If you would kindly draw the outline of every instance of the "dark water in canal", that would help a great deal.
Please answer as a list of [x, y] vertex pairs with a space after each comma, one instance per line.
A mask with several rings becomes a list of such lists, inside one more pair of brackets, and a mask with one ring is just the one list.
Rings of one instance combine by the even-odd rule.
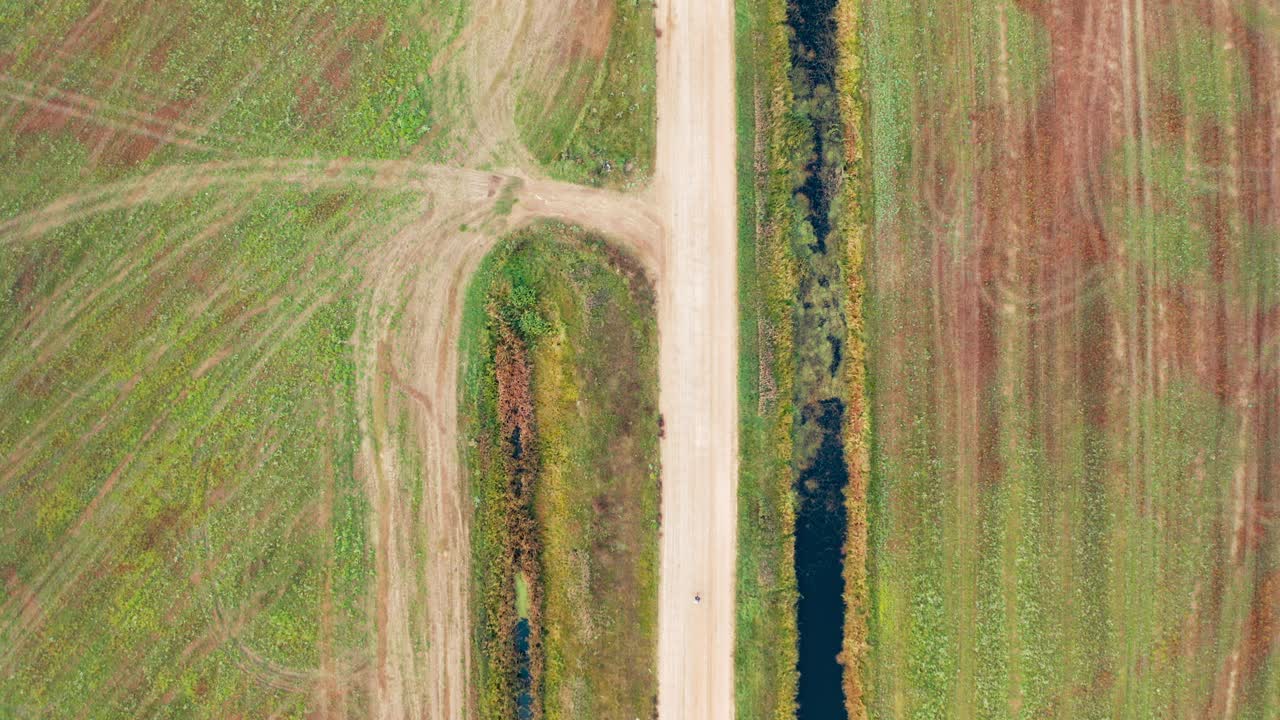
[[520, 619], [516, 627], [514, 637], [517, 662], [517, 693], [516, 700], [518, 720], [532, 720], [533, 713], [532, 679], [530, 665], [530, 626], [528, 618]]
[[[813, 239], [801, 261], [800, 308], [797, 317], [798, 364], [818, 365], [817, 373], [797, 372], [797, 378], [814, 378], [796, 383], [800, 415], [797, 429], [798, 465], [795, 487], [799, 501], [795, 531], [795, 567], [799, 596], [797, 607], [798, 646], [798, 719], [803, 720], [843, 720], [848, 717], [843, 695], [842, 668], [836, 659], [842, 648], [845, 610], [844, 605], [843, 551], [848, 525], [843, 493], [849, 480], [842, 435], [844, 416], [842, 373], [842, 346], [846, 330], [838, 259], [840, 244], [828, 255], [831, 197], [837, 172], [824, 161], [829, 149], [833, 158], [843, 157], [840, 117], [831, 90], [835, 85], [836, 41], [835, 0], [791, 0], [786, 18], [791, 28], [792, 85], [799, 106], [806, 108], [812, 131], [812, 149], [805, 180], [796, 190], [806, 200]], [[825, 354], [811, 349], [827, 343]]]
[[840, 431], [844, 410], [841, 400], [833, 398], [804, 409], [806, 413], [816, 410], [822, 414], [814, 420], [830, 432], [825, 433], [815, 461], [797, 477], [797, 487], [802, 501], [796, 518], [795, 539], [796, 572], [799, 595], [797, 614], [799, 643], [798, 718], [810, 720], [847, 717], [842, 686], [842, 668], [835, 659], [842, 649], [844, 618], [843, 550], [847, 522], [844, 492], [848, 477]]

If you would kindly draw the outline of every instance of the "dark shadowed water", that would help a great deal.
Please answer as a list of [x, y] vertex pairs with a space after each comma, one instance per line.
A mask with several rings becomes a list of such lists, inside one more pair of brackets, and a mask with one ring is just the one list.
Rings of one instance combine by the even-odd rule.
[[532, 679], [530, 667], [530, 625], [527, 618], [519, 620], [514, 635], [517, 664], [517, 720], [532, 720], [533, 713]]
[[[838, 392], [843, 356], [843, 306], [837, 298], [822, 304], [812, 301], [814, 287], [826, 288], [839, 277], [838, 263], [828, 253], [831, 183], [838, 174], [824, 164], [826, 143], [842, 143], [840, 121], [829, 89], [834, 88], [836, 52], [835, 0], [791, 0], [786, 18], [792, 30], [791, 45], [794, 90], [798, 102], [806, 109], [811, 124], [813, 152], [806, 165], [806, 179], [796, 191], [808, 201], [808, 221], [814, 233], [801, 290], [802, 311], [798, 318], [798, 335], [804, 343], [806, 338], [823, 337], [830, 346], [830, 360], [821, 367], [828, 377], [796, 387], [802, 402], [799, 433], [806, 438], [820, 438], [817, 449], [797, 475], [795, 486], [799, 501], [795, 531], [795, 567], [799, 596], [797, 608], [798, 644], [798, 720], [843, 720], [848, 717], [843, 694], [842, 667], [836, 660], [842, 648], [845, 610], [844, 605], [843, 550], [848, 526], [844, 497], [848, 476], [843, 444], [844, 405]], [[797, 361], [814, 363], [813, 356], [803, 355]]]
[[844, 492], [848, 477], [840, 431], [845, 408], [839, 399], [832, 398], [806, 408], [805, 412], [819, 411], [817, 421], [825, 432], [815, 461], [797, 477], [797, 488], [800, 499], [795, 531], [795, 558], [799, 600], [797, 612], [799, 643], [798, 718], [813, 720], [847, 717], [842, 686], [842, 668], [836, 660], [842, 645], [844, 618], [842, 551], [846, 535], [846, 515]]
[[[836, 0], [794, 0], [788, 4], [787, 20], [792, 30], [792, 67], [803, 73], [802, 79], [809, 87], [824, 86], [828, 89], [834, 87], [836, 53], [835, 44], [836, 23], [833, 16]], [[808, 201], [810, 209], [808, 220], [813, 228], [816, 240], [815, 249], [825, 253], [829, 226], [830, 195], [825, 185], [828, 175], [823, 172], [824, 142], [828, 138], [827, 124], [838, 119], [833, 117], [817, 117], [811, 112], [815, 153], [806, 166], [807, 178], [798, 190]]]

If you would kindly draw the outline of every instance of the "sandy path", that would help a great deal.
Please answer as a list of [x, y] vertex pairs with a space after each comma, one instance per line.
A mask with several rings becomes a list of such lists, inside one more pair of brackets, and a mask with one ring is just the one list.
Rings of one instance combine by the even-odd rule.
[[[662, 33], [658, 48], [658, 144], [656, 177], [651, 192], [627, 195], [539, 179], [523, 178], [508, 229], [539, 218], [555, 218], [600, 231], [636, 256], [657, 284], [660, 342], [660, 406], [668, 429], [661, 449], [663, 470], [663, 527], [659, 622], [659, 715], [665, 719], [733, 717], [733, 645], [736, 544], [737, 412], [736, 191], [733, 38], [733, 10], [731, 0], [661, 0], [655, 10]], [[465, 284], [500, 232], [458, 233], [455, 218], [435, 224], [424, 223], [406, 233], [407, 247], [439, 248], [427, 255], [412, 254], [407, 265], [420, 267], [408, 314], [419, 320], [407, 335], [395, 338], [416, 397], [433, 399], [416, 406], [418, 443], [427, 459], [423, 516], [418, 520], [426, 535], [425, 658], [397, 636], [411, 632], [410, 603], [392, 593], [384, 634], [395, 646], [384, 657], [388, 685], [382, 688], [379, 716], [466, 717], [470, 699], [469, 515], [457, 455], [458, 332]], [[408, 538], [391, 539], [390, 585], [401, 588], [415, 575], [404, 565]], [[394, 507], [380, 507], [380, 515], [391, 518], [393, 536], [410, 526], [399, 494], [382, 492]], [[380, 463], [388, 474], [395, 473], [395, 460], [388, 455]], [[386, 488], [403, 487], [403, 480], [383, 476]]]
[[[458, 450], [458, 414], [459, 337], [465, 289], [481, 260], [505, 232], [546, 217], [595, 229], [635, 255], [651, 278], [658, 276], [661, 259], [662, 218], [641, 198], [537, 179], [522, 184], [513, 213], [505, 220], [491, 217], [493, 197], [473, 192], [452, 195], [453, 213], [409, 226], [389, 248], [386, 280], [375, 292], [375, 305], [398, 296], [402, 277], [413, 278], [406, 316], [416, 319], [398, 333], [384, 324], [372, 333], [378, 341], [366, 348], [366, 365], [374, 366], [373, 348], [383, 343], [393, 347], [389, 362], [407, 392], [398, 400], [373, 387], [374, 402], [390, 402], [374, 414], [392, 418], [396, 401], [407, 401], [415, 418], [416, 437], [411, 438], [424, 457], [424, 504], [415, 523], [405, 490], [415, 480], [401, 471], [394, 436], [375, 419], [367, 436], [378, 438], [379, 452], [367, 447], [381, 527], [379, 547], [385, 548], [378, 574], [387, 581], [380, 589], [380, 641], [387, 644], [378, 657], [377, 717], [469, 718], [471, 697], [470, 508]], [[417, 527], [424, 532], [425, 566], [421, 575], [414, 569], [413, 539], [408, 535]], [[464, 233], [458, 229], [463, 221], [478, 229]], [[487, 219], [501, 227], [482, 227]]]
[[[661, 451], [663, 477], [660, 604], [659, 609], [659, 716], [665, 719], [734, 717], [733, 658], [738, 444], [737, 379], [738, 322], [736, 284], [736, 192], [733, 39], [734, 18], [731, 0], [661, 0], [655, 9], [661, 33], [658, 49], [658, 135], [656, 197], [667, 222], [664, 275], [659, 285], [660, 405], [667, 428]], [[701, 593], [702, 603], [694, 604], [694, 593]]]

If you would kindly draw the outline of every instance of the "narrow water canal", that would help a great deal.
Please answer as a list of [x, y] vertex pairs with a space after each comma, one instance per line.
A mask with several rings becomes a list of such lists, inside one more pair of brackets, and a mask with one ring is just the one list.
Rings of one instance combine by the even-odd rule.
[[816, 459], [798, 475], [797, 484], [801, 499], [795, 530], [796, 570], [799, 595], [798, 614], [799, 658], [798, 719], [826, 720], [846, 717], [842, 681], [842, 668], [836, 659], [842, 648], [844, 617], [843, 547], [845, 543], [847, 520], [843, 495], [848, 477], [840, 431], [845, 408], [839, 399], [831, 398], [804, 409], [805, 414], [818, 411], [819, 417], [805, 419], [816, 423], [824, 430]]
[[844, 286], [838, 260], [842, 244], [830, 240], [830, 201], [839, 173], [826, 159], [843, 157], [840, 120], [835, 100], [836, 24], [833, 14], [837, 0], [791, 0], [788, 5], [794, 90], [797, 106], [807, 114], [811, 128], [811, 151], [804, 183], [796, 189], [807, 205], [807, 219], [814, 236], [801, 257], [800, 306], [797, 316], [797, 403], [800, 409], [797, 433], [797, 473], [795, 484], [798, 502], [795, 532], [795, 567], [798, 589], [798, 719], [803, 720], [842, 720], [848, 717], [843, 694], [842, 668], [837, 659], [842, 647], [845, 615], [844, 598], [843, 552], [848, 528], [844, 494], [849, 479], [842, 438], [845, 409], [843, 399]]
[[528, 579], [524, 573], [518, 571], [515, 576], [515, 602], [518, 621], [514, 633], [514, 648], [517, 673], [516, 678], [516, 698], [517, 720], [531, 720], [534, 716], [534, 706], [531, 645], [530, 602], [530, 591]]
[[534, 717], [533, 706], [533, 694], [530, 649], [530, 636], [531, 632], [530, 623], [527, 618], [521, 618], [515, 628], [514, 638], [517, 668], [516, 702], [517, 710], [517, 720], [530, 720]]

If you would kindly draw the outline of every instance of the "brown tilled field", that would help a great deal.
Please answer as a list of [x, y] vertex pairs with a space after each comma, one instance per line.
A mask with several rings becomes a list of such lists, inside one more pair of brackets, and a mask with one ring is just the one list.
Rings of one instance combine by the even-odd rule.
[[868, 341], [874, 451], [869, 495], [871, 608], [867, 708], [875, 717], [1274, 717], [1280, 711], [1279, 536], [1275, 529], [1280, 473], [1280, 16], [1270, 2], [1033, 2], [891, 3], [866, 0], [864, 33], [874, 219], [868, 251]]

